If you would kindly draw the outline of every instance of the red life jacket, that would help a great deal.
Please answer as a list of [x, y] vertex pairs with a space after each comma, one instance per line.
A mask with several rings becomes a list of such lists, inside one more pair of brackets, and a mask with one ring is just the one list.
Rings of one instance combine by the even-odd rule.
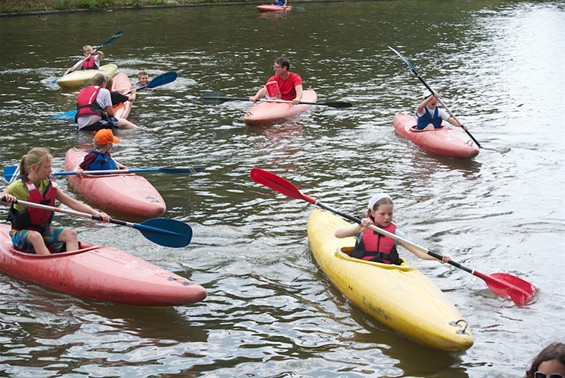
[[[382, 235], [377, 232], [370, 229], [363, 232], [351, 255], [354, 257], [365, 260], [379, 262], [389, 264], [400, 264], [400, 261], [396, 246], [395, 240], [389, 237]], [[392, 223], [386, 227], [380, 227], [384, 230], [394, 234], [396, 230], [396, 226]]]
[[98, 93], [101, 88], [98, 86], [90, 86], [92, 87], [83, 88], [79, 93], [77, 99], [77, 114], [75, 119], [78, 119], [78, 117], [90, 115], [100, 115], [100, 107], [96, 101]]
[[[27, 229], [36, 230], [41, 232], [47, 229], [50, 225], [54, 215], [53, 211], [27, 206], [23, 211], [17, 211], [12, 204], [9, 211], [8, 219], [11, 223], [13, 229], [20, 230]], [[57, 184], [52, 178], [44, 193], [41, 193], [27, 176], [23, 176], [22, 180], [29, 193], [29, 197], [28, 201], [31, 202], [50, 206], [54, 206], [57, 194]]]
[[81, 70], [96, 69], [100, 68], [96, 65], [96, 61], [94, 56], [92, 54], [91, 56], [84, 60], [81, 65]]

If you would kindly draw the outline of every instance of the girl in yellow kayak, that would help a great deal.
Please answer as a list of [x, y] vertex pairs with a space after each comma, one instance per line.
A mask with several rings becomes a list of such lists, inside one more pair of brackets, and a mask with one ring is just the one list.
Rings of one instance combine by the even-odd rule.
[[[393, 213], [393, 202], [390, 196], [384, 193], [377, 193], [369, 200], [367, 211], [360, 224], [356, 224], [348, 227], [341, 228], [335, 231], [336, 238], [344, 238], [358, 235], [355, 247], [351, 254], [352, 257], [370, 261], [399, 265], [403, 262], [399, 257], [397, 249], [397, 242], [393, 239], [368, 228], [369, 225], [373, 224], [382, 229], [403, 238], [405, 234], [398, 229], [392, 221]], [[418, 257], [425, 260], [436, 260], [435, 258], [407, 244], [400, 242], [403, 247]], [[451, 258], [447, 255], [442, 255], [442, 263], [448, 262]]]
[[98, 212], [89, 206], [70, 197], [58, 188], [56, 182], [50, 178], [52, 161], [52, 157], [47, 148], [32, 148], [27, 154], [22, 157], [20, 164], [20, 178], [7, 187], [0, 196], [3, 201], [12, 204], [9, 211], [8, 220], [13, 224], [10, 233], [14, 247], [32, 253], [40, 255], [50, 255], [49, 247], [59, 252], [65, 243], [65, 251], [74, 251], [79, 249], [77, 234], [73, 228], [51, 227], [54, 211], [46, 210], [15, 203], [19, 200], [53, 206], [56, 200], [77, 211], [85, 212], [100, 217], [104, 221], [108, 222], [111, 218], [104, 212]]

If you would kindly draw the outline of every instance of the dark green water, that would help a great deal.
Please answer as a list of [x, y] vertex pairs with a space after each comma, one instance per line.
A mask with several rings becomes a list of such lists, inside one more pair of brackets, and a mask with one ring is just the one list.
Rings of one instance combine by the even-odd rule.
[[[137, 130], [118, 133], [122, 140], [113, 155], [131, 168], [191, 165], [205, 166], [207, 171], [194, 177], [147, 175], [169, 205], [165, 216], [187, 221], [194, 229], [194, 241], [184, 250], [157, 247], [130, 228], [108, 227], [64, 216], [55, 218], [63, 225], [77, 227], [82, 239], [123, 249], [204, 285], [209, 297], [199, 305], [164, 309], [146, 309], [91, 302], [48, 290], [0, 275], [1, 374], [9, 376], [70, 376], [349, 377], [353, 376], [424, 377], [520, 377], [539, 349], [563, 335], [564, 201], [564, 115], [565, 9], [560, 2], [382, 2], [300, 4], [306, 11], [277, 15], [260, 15], [252, 5], [162, 9], [7, 18], [0, 19], [0, 64], [1, 166], [14, 165], [31, 146], [48, 146], [55, 157], [54, 168], [61, 171], [67, 149], [90, 143], [91, 136], [78, 134], [72, 125], [48, 117], [73, 108], [77, 93], [63, 93], [51, 82], [76, 60], [84, 43], [100, 44], [119, 29], [125, 34], [105, 49], [106, 62], [116, 63], [132, 80], [141, 69], [153, 76], [173, 70], [180, 76], [174, 83], [138, 96], [129, 120], [143, 127], [164, 126], [159, 132]], [[362, 211], [368, 198], [377, 190], [389, 192], [395, 200], [395, 221], [415, 243], [444, 251], [461, 263], [485, 273], [508, 272], [536, 284], [542, 290], [536, 302], [522, 309], [494, 297], [480, 280], [460, 270], [403, 256], [424, 271], [455, 303], [474, 331], [475, 345], [463, 354], [450, 354], [426, 349], [376, 324], [347, 301], [327, 280], [311, 256], [306, 235], [306, 219], [312, 208], [303, 202], [290, 200], [250, 181], [248, 172], [254, 166], [270, 170], [292, 181], [305, 193], [354, 215]], [[405, 55], [485, 148], [472, 162], [429, 156], [395, 134], [391, 121], [395, 112], [413, 112], [424, 87], [386, 46], [393, 46]], [[300, 118], [273, 126], [250, 128], [241, 119], [251, 104], [237, 101], [211, 107], [200, 102], [202, 90], [217, 90], [238, 98], [252, 95], [271, 73], [273, 59], [280, 55], [288, 56], [307, 87], [316, 89], [320, 101], [351, 101], [355, 106], [347, 111], [320, 106]], [[76, 195], [61, 178], [61, 187]]]

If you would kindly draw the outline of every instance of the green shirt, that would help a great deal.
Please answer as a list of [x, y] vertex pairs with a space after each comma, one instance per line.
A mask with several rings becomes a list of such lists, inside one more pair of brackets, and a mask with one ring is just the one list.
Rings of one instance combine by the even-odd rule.
[[[8, 186], [8, 191], [11, 195], [15, 196], [18, 200], [27, 201], [29, 200], [29, 192], [26, 186], [20, 178]], [[45, 193], [45, 191], [50, 183], [49, 177], [46, 179], [41, 181], [38, 189], [41, 193]], [[14, 204], [14, 208], [19, 212], [25, 210], [26, 206], [19, 204]]]

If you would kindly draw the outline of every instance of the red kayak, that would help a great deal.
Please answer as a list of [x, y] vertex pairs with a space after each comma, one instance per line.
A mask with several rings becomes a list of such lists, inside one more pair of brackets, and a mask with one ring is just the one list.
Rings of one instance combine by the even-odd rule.
[[[132, 90], [132, 84], [128, 76], [123, 73], [119, 72], [113, 78], [112, 92], [118, 92], [122, 94], [126, 94]], [[125, 119], [129, 116], [133, 103], [132, 101], [127, 101], [117, 105], [113, 107], [115, 113], [115, 117]]]
[[261, 12], [284, 12], [292, 10], [292, 6], [280, 6], [269, 4], [271, 5], [259, 5], [255, 7]]
[[[294, 105], [287, 101], [267, 101], [263, 100], [249, 110], [244, 116], [243, 121], [248, 125], [253, 126], [270, 124], [294, 117], [304, 112], [312, 107], [312, 105], [306, 104], [302, 104]], [[304, 91], [303, 94], [302, 101], [307, 102], [316, 102], [317, 96], [314, 90], [309, 89]]]
[[[165, 202], [157, 190], [143, 177], [132, 173], [128, 174], [86, 175], [81, 179], [76, 175], [69, 175], [68, 178], [73, 187], [85, 198], [99, 208], [145, 219], [159, 217], [166, 211], [166, 206]], [[75, 148], [71, 148], [67, 152], [65, 159], [65, 171], [75, 171], [78, 166], [83, 160], [87, 152], [79, 150]]]
[[142, 259], [115, 248], [97, 246], [81, 242], [81, 249], [77, 251], [59, 253], [43, 256], [22, 252], [13, 248], [9, 234], [10, 225], [0, 225], [0, 271], [12, 276], [70, 294], [102, 301], [143, 306], [170, 306], [191, 304], [204, 300], [206, 296], [206, 290], [201, 286], [183, 277], [165, 270]]
[[457, 158], [469, 159], [473, 158], [479, 154], [479, 148], [464, 131], [445, 126], [438, 129], [428, 130], [417, 130], [416, 127], [417, 122], [415, 116], [397, 113], [394, 117], [394, 126], [398, 134], [411, 141], [423, 150], [434, 154], [439, 155]]

